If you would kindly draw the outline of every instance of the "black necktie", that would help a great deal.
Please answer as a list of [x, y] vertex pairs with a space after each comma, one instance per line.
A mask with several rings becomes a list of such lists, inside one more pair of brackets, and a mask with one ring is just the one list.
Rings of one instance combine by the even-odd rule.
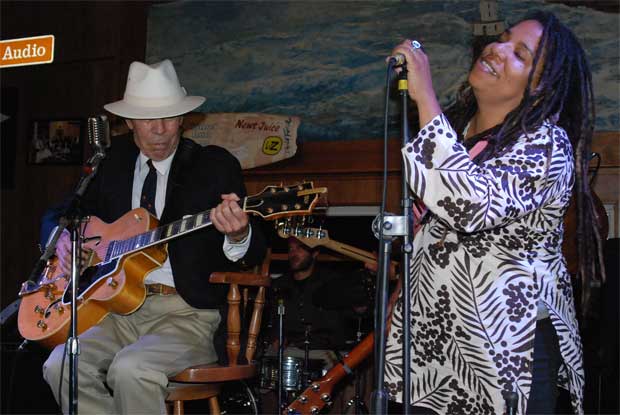
[[157, 171], [153, 165], [151, 160], [146, 161], [149, 168], [149, 172], [147, 175], [143, 184], [140, 203], [140, 206], [146, 209], [155, 216], [157, 216], [155, 208], [155, 201], [157, 181]]

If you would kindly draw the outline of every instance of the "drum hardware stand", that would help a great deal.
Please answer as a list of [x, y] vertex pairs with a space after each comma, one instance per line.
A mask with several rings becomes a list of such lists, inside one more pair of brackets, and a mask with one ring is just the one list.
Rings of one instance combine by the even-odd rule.
[[[355, 393], [354, 397], [349, 400], [346, 405], [348, 409], [353, 406], [355, 415], [365, 415], [370, 414], [367, 407], [361, 396], [361, 379], [359, 369], [354, 372], [355, 380]], [[358, 321], [358, 328], [356, 334], [356, 345], [359, 345], [362, 339], [362, 333], [361, 329], [362, 323], [362, 316], [360, 315], [357, 317]]]
[[311, 383], [309, 367], [310, 338], [311, 325], [307, 324], [305, 328], [304, 339], [304, 364], [302, 374], [302, 379], [301, 390], [305, 390], [307, 386]]
[[[402, 216], [389, 216], [385, 210], [387, 194], [387, 172], [384, 168], [384, 182], [383, 197], [380, 214], [375, 218], [372, 225], [375, 235], [379, 240], [375, 319], [375, 389], [372, 395], [371, 413], [380, 415], [387, 414], [387, 400], [388, 396], [384, 383], [387, 333], [388, 281], [390, 269], [390, 258], [392, 241], [394, 237], [402, 237], [401, 275], [402, 279], [403, 323], [403, 357], [402, 361], [403, 385], [403, 415], [409, 415], [410, 411], [411, 376], [410, 371], [411, 356], [410, 343], [410, 270], [409, 265], [412, 257], [413, 249], [413, 241], [414, 217], [412, 213], [412, 201], [406, 175], [407, 170], [403, 160], [402, 165], [401, 200]], [[410, 135], [408, 120], [408, 87], [406, 66], [402, 66], [398, 82], [398, 88], [402, 103], [401, 122], [402, 148], [406, 145]], [[390, 87], [394, 65], [394, 60], [390, 60], [387, 68], [384, 137], [385, 141], [384, 162], [387, 168], [387, 144], [388, 114]]]
[[284, 347], [283, 324], [283, 320], [285, 312], [284, 300], [280, 298], [278, 301], [278, 306], [277, 310], [278, 318], [278, 382], [278, 409], [280, 413], [284, 409], [283, 404], [283, 359]]

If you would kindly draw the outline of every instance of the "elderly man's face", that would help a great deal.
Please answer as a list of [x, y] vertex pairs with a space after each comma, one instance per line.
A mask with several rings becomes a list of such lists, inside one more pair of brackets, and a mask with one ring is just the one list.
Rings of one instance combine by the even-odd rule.
[[172, 154], [178, 145], [180, 138], [180, 128], [182, 123], [183, 117], [172, 117], [172, 118], [144, 120], [131, 119], [126, 120], [127, 125], [133, 132], [135, 142], [143, 154], [155, 161], [164, 160]]

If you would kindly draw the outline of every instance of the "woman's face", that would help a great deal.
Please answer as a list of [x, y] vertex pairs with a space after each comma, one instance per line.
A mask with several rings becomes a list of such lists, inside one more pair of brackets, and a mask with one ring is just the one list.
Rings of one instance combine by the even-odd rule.
[[[534, 57], [543, 31], [542, 25], [534, 20], [526, 20], [505, 31], [497, 42], [492, 43], [486, 46], [481, 55], [475, 63], [469, 75], [469, 82], [479, 103], [483, 101], [511, 111], [516, 108], [522, 99], [533, 64]], [[538, 64], [538, 71], [542, 70], [542, 58]]]

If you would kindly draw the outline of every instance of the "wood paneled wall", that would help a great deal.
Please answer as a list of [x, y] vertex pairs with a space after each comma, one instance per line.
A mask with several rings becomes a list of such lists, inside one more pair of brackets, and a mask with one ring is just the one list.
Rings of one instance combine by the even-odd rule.
[[148, 2], [97, 2], [93, 1], [75, 2], [8, 2], [1, 3], [1, 39], [9, 39], [48, 34], [55, 34], [55, 51], [54, 62], [50, 64], [1, 69], [1, 86], [16, 88], [18, 97], [17, 131], [15, 161], [14, 184], [12, 188], [1, 190], [1, 279], [2, 307], [14, 300], [20, 283], [26, 279], [39, 255], [38, 248], [40, 218], [45, 209], [73, 190], [80, 175], [80, 166], [54, 166], [30, 165], [26, 163], [30, 123], [34, 119], [64, 118], [71, 117], [85, 118], [103, 112], [102, 105], [122, 97], [128, 66], [133, 60], [144, 60]]
[[[148, 2], [1, 2], [1, 39], [7, 39], [46, 34], [56, 35], [55, 60], [53, 64], [2, 69], [1, 76], [2, 87], [17, 87], [19, 104], [14, 188], [1, 191], [1, 307], [15, 300], [20, 283], [26, 279], [39, 253], [36, 245], [39, 239], [39, 220], [46, 208], [59, 201], [74, 188], [80, 175], [80, 166], [38, 166], [26, 164], [30, 121], [37, 118], [74, 117], [84, 118], [101, 112], [104, 104], [120, 98], [123, 92], [128, 65], [135, 60], [144, 60], [145, 52]], [[328, 205], [378, 205], [381, 199], [383, 159], [383, 144], [380, 139], [350, 141], [302, 143], [295, 157], [277, 164], [245, 171], [246, 183], [250, 193], [258, 192], [267, 184], [313, 180], [317, 186], [325, 186], [329, 188]], [[597, 133], [594, 151], [602, 154], [602, 164], [594, 190], [604, 202], [620, 202], [620, 135], [616, 132]], [[398, 211], [400, 192], [400, 140], [391, 139], [388, 151], [388, 210]]]
[[[381, 202], [383, 158], [383, 140], [357, 140], [353, 141], [318, 142], [303, 143], [293, 158], [271, 165], [245, 171], [246, 184], [250, 193], [258, 192], [267, 184], [292, 183], [304, 180], [313, 180], [316, 186], [327, 186], [329, 191], [327, 199], [328, 205], [377, 205]], [[620, 132], [597, 132], [594, 137], [592, 151], [601, 155], [601, 163], [594, 186], [595, 192], [604, 203], [620, 203]], [[401, 189], [400, 140], [390, 138], [388, 146], [388, 210], [398, 211]], [[592, 167], [596, 164], [593, 160]]]

